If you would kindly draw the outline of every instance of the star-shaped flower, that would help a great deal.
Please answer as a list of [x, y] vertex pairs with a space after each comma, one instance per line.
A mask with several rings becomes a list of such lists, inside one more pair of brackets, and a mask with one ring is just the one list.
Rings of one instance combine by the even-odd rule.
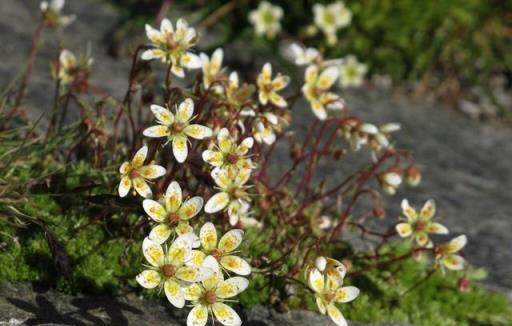
[[56, 79], [58, 78], [62, 84], [67, 84], [75, 82], [86, 81], [88, 78], [93, 59], [85, 55], [81, 55], [79, 59], [70, 51], [65, 49], [60, 52], [58, 63], [52, 63], [50, 68], [51, 70], [52, 77]]
[[[225, 280], [220, 270], [216, 270], [215, 274], [204, 280], [200, 283], [195, 283], [185, 288], [184, 291], [186, 300], [190, 300], [194, 307], [189, 313], [187, 320], [187, 326], [202, 326], [206, 325], [209, 314], [225, 326], [238, 326], [242, 324], [241, 320], [237, 313], [231, 307], [224, 303], [231, 301], [233, 297], [244, 291], [248, 287], [249, 283], [247, 279], [238, 276], [229, 278]], [[204, 266], [215, 265], [208, 261], [213, 257], [210, 256], [205, 259]]]
[[444, 268], [447, 268], [451, 270], [460, 270], [464, 268], [466, 260], [461, 256], [457, 253], [466, 245], [467, 241], [467, 237], [465, 235], [461, 235], [446, 243], [434, 246], [434, 251], [436, 262], [436, 267], [441, 267], [444, 273]]
[[359, 87], [363, 84], [363, 80], [365, 75], [367, 71], [367, 66], [364, 64], [359, 62], [355, 56], [350, 55], [343, 59], [340, 65], [340, 86], [343, 88], [355, 87]]
[[288, 76], [285, 76], [279, 73], [277, 75], [273, 80], [272, 77], [272, 67], [270, 63], [266, 63], [263, 67], [261, 72], [258, 76], [257, 80], [257, 84], [259, 88], [259, 100], [261, 104], [266, 105], [269, 101], [276, 106], [282, 108], [287, 106], [287, 103], [283, 97], [277, 93], [279, 91], [283, 89], [288, 85], [290, 80]]
[[198, 124], [189, 124], [193, 118], [194, 104], [192, 99], [187, 99], [178, 106], [175, 116], [166, 108], [156, 105], [152, 105], [151, 110], [156, 117], [159, 124], [148, 128], [143, 131], [144, 136], [155, 138], [168, 137], [168, 142], [172, 142], [172, 148], [174, 156], [179, 163], [183, 163], [186, 159], [188, 154], [187, 141], [189, 136], [200, 140], [211, 136], [213, 131], [209, 128]]
[[315, 293], [316, 301], [319, 311], [323, 314], [327, 313], [335, 324], [341, 326], [346, 326], [347, 323], [343, 315], [335, 304], [338, 303], [346, 303], [355, 299], [360, 293], [359, 289], [353, 286], [342, 286], [342, 281], [338, 282], [334, 282], [328, 278], [325, 277], [317, 268], [311, 270], [309, 277], [309, 286]]
[[245, 169], [253, 169], [253, 162], [247, 157], [248, 150], [252, 148], [254, 141], [252, 137], [245, 138], [240, 144], [236, 145], [236, 139], [230, 136], [228, 129], [222, 127], [217, 136], [217, 143], [214, 149], [203, 151], [202, 156], [204, 161], [215, 167], [215, 168], [236, 170]]
[[201, 250], [193, 250], [189, 264], [196, 266], [204, 266], [204, 262], [207, 256], [213, 256], [218, 267], [237, 274], [245, 276], [251, 274], [251, 266], [243, 259], [234, 255], [237, 252], [235, 250], [239, 247], [243, 239], [244, 231], [239, 229], [234, 229], [227, 232], [218, 240], [217, 232], [214, 225], [210, 222], [207, 222], [201, 227], [199, 236], [201, 245]]
[[257, 9], [250, 12], [249, 17], [249, 21], [254, 25], [255, 31], [257, 35], [266, 35], [269, 39], [273, 39], [276, 35], [281, 29], [280, 21], [283, 15], [283, 11], [281, 7], [273, 5], [266, 1], [261, 1]]
[[235, 225], [238, 221], [240, 217], [240, 214], [244, 212], [249, 204], [250, 200], [249, 194], [247, 192], [247, 186], [245, 185], [249, 179], [251, 174], [251, 170], [246, 169], [235, 171], [229, 171], [225, 169], [216, 169], [212, 172], [212, 176], [219, 190], [219, 191], [208, 200], [205, 206], [205, 212], [210, 214], [218, 212], [227, 208], [228, 215], [230, 219], [230, 224]]
[[161, 245], [145, 237], [143, 243], [143, 254], [149, 264], [147, 269], [140, 273], [136, 278], [137, 282], [145, 288], [151, 289], [158, 287], [164, 290], [167, 298], [172, 305], [178, 308], [182, 308], [186, 304], [182, 287], [183, 285], [201, 281], [211, 276], [214, 272], [214, 270], [201, 266], [188, 266], [184, 263], [189, 260], [194, 236], [191, 233], [178, 237], [172, 244], [166, 253]]
[[171, 65], [171, 72], [182, 79], [185, 75], [183, 67], [190, 69], [196, 69], [201, 67], [201, 61], [199, 56], [188, 51], [191, 47], [195, 45], [198, 39], [197, 34], [194, 28], [189, 27], [187, 21], [180, 18], [176, 23], [176, 31], [169, 19], [165, 18], [161, 21], [160, 30], [155, 29], [149, 25], [145, 26], [148, 39], [152, 42], [153, 48], [147, 50], [142, 53], [141, 58], [145, 60], [159, 59], [163, 62]]
[[338, 77], [339, 72], [337, 68], [332, 66], [325, 69], [320, 73], [317, 65], [310, 65], [305, 72], [305, 84], [302, 89], [304, 95], [310, 104], [314, 114], [321, 120], [325, 120], [327, 116], [327, 112], [326, 109], [342, 109], [344, 106], [343, 100], [337, 95], [329, 91], [329, 90]]
[[448, 234], [449, 232], [447, 228], [441, 224], [432, 222], [432, 219], [435, 214], [435, 202], [432, 200], [428, 200], [424, 205], [419, 214], [418, 214], [414, 208], [410, 206], [408, 200], [404, 199], [401, 204], [403, 213], [406, 217], [406, 221], [396, 225], [396, 229], [398, 233], [402, 238], [411, 237], [416, 240], [417, 244], [422, 247], [431, 245], [428, 233], [437, 234]]
[[181, 188], [177, 182], [173, 181], [169, 185], [164, 196], [158, 201], [146, 198], [143, 202], [143, 207], [145, 211], [154, 221], [158, 223], [156, 227], [154, 227], [149, 235], [150, 239], [160, 244], [164, 243], [174, 231], [179, 235], [187, 234], [193, 231], [192, 227], [189, 224], [189, 220], [197, 215], [203, 207], [203, 200], [200, 196], [193, 197], [183, 202], [182, 193]]
[[350, 24], [352, 16], [351, 11], [346, 7], [342, 1], [338, 1], [325, 6], [321, 4], [315, 4], [313, 8], [314, 18], [315, 25], [326, 35], [328, 44], [332, 45], [336, 43], [337, 39], [336, 32], [337, 34], [338, 29], [342, 28]]
[[152, 196], [152, 191], [146, 181], [154, 179], [164, 175], [166, 171], [164, 167], [154, 164], [144, 165], [148, 150], [147, 146], [144, 146], [139, 149], [130, 162], [125, 162], [120, 166], [121, 180], [118, 190], [120, 197], [125, 197], [132, 187], [143, 197], [147, 198]]

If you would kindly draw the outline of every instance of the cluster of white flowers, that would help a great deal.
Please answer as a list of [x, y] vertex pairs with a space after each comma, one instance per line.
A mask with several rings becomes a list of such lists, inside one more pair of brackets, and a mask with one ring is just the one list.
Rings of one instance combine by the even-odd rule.
[[404, 220], [396, 225], [396, 230], [400, 237], [413, 239], [419, 248], [433, 248], [435, 259], [435, 267], [440, 268], [444, 271], [445, 268], [452, 270], [460, 270], [464, 268], [466, 263], [465, 259], [461, 256], [457, 254], [467, 243], [467, 238], [464, 234], [459, 236], [446, 243], [435, 245], [430, 239], [429, 234], [440, 234], [444, 235], [450, 232], [444, 225], [432, 221], [436, 211], [435, 201], [429, 199], [423, 206], [419, 213], [414, 208], [410, 206], [408, 200], [404, 199], [401, 204], [403, 213], [406, 217], [401, 219]]

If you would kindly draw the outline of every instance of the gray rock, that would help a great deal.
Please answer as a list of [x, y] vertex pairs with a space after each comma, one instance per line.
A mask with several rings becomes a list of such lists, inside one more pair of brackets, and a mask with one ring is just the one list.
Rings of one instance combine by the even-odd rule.
[[[5, 284], [0, 287], [0, 325], [129, 325], [176, 326], [185, 325], [186, 315], [190, 309], [176, 309], [163, 301], [142, 300], [132, 293], [114, 297], [103, 296], [99, 297], [75, 296], [68, 295], [52, 290], [38, 288], [25, 283], [17, 283], [15, 284]], [[249, 309], [237, 309], [245, 325], [260, 326], [285, 326], [334, 325], [328, 317], [307, 311], [293, 311], [288, 314], [280, 314], [270, 308], [261, 306], [256, 306]], [[378, 324], [382, 326], [393, 326], [393, 324]], [[351, 323], [350, 325], [356, 326], [361, 324]]]

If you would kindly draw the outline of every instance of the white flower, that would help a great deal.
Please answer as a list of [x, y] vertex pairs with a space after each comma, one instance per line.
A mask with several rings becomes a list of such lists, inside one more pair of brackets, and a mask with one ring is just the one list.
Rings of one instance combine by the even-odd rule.
[[147, 146], [144, 146], [139, 149], [130, 162], [125, 162], [120, 166], [121, 179], [118, 190], [120, 197], [125, 197], [132, 187], [143, 197], [146, 198], [151, 197], [152, 192], [146, 181], [147, 179], [151, 180], [159, 177], [165, 174], [166, 171], [164, 167], [152, 164], [148, 165], [143, 165], [146, 158], [148, 149]]
[[313, 8], [314, 16], [314, 22], [317, 27], [326, 35], [328, 44], [332, 45], [336, 43], [337, 39], [336, 32], [337, 34], [338, 29], [342, 28], [350, 24], [352, 18], [352, 14], [350, 10], [346, 7], [342, 1], [337, 1], [326, 6], [319, 4], [315, 4]]
[[320, 73], [317, 65], [310, 65], [305, 72], [305, 84], [302, 88], [302, 91], [305, 97], [310, 104], [313, 112], [319, 120], [325, 120], [327, 117], [327, 113], [326, 109], [341, 109], [345, 106], [343, 100], [336, 94], [328, 91], [330, 89], [338, 77], [339, 73], [337, 67], [329, 67], [325, 69]]
[[434, 251], [435, 256], [436, 260], [436, 267], [441, 267], [444, 273], [444, 268], [447, 268], [451, 270], [460, 270], [464, 268], [465, 263], [465, 259], [461, 256], [457, 254], [467, 243], [467, 238], [465, 235], [461, 235], [446, 243], [435, 246]]
[[309, 47], [307, 48], [301, 44], [297, 43], [291, 43], [285, 50], [285, 56], [289, 57], [295, 64], [300, 66], [305, 65], [309, 65], [321, 60], [321, 54], [317, 49]]
[[378, 129], [375, 125], [367, 123], [363, 123], [359, 121], [355, 120], [349, 120], [343, 127], [342, 132], [343, 130], [344, 137], [348, 140], [352, 150], [357, 151], [361, 149], [361, 147], [367, 144], [371, 135], [374, 135], [378, 133]]
[[235, 171], [231, 171], [224, 169], [216, 169], [212, 171], [212, 176], [220, 191], [215, 194], [209, 199], [205, 205], [205, 212], [211, 214], [226, 209], [230, 220], [230, 224], [235, 225], [238, 221], [242, 213], [247, 209], [246, 206], [249, 206], [250, 197], [246, 190], [247, 188], [246, 184], [249, 179], [251, 174], [251, 170], [245, 169]]
[[279, 73], [277, 75], [273, 80], [272, 77], [272, 67], [270, 63], [266, 63], [263, 67], [261, 72], [258, 76], [257, 80], [257, 84], [259, 89], [259, 100], [261, 104], [266, 105], [269, 101], [276, 106], [282, 108], [287, 106], [287, 103], [282, 96], [277, 93], [279, 91], [283, 89], [289, 84], [290, 78]]
[[66, 49], [63, 49], [60, 54], [58, 63], [53, 63], [51, 66], [51, 71], [52, 77], [56, 79], [59, 78], [62, 84], [66, 84], [87, 79], [89, 74], [90, 67], [93, 63], [93, 59], [83, 54], [78, 60], [72, 52]]
[[363, 80], [365, 75], [367, 71], [367, 67], [365, 64], [358, 62], [357, 57], [350, 55], [344, 58], [340, 66], [340, 86], [343, 88], [355, 87], [359, 87], [363, 84]]
[[40, 4], [40, 8], [43, 15], [44, 22], [51, 27], [64, 27], [68, 25], [74, 21], [76, 17], [75, 15], [66, 15], [68, 16], [62, 14], [62, 10], [65, 4], [65, 0], [51, 0], [50, 2], [46, 1], [42, 1]]
[[369, 146], [372, 152], [372, 158], [376, 162], [378, 153], [384, 148], [388, 148], [392, 145], [390, 143], [391, 133], [400, 130], [401, 126], [397, 123], [388, 123], [379, 127], [376, 132], [371, 134], [369, 141]]
[[276, 139], [276, 131], [280, 131], [279, 119], [274, 113], [266, 112], [257, 116], [254, 121], [252, 131], [254, 138], [258, 143], [264, 143], [270, 145], [274, 143]]
[[335, 282], [330, 279], [325, 277], [318, 269], [315, 268], [310, 271], [309, 278], [309, 286], [315, 293], [316, 302], [319, 310], [323, 314], [327, 313], [335, 324], [341, 326], [346, 326], [347, 322], [342, 314], [335, 304], [338, 303], [346, 303], [355, 299], [360, 293], [359, 289], [353, 286], [342, 286], [342, 281]]
[[[218, 80], [220, 73], [222, 65], [223, 57], [223, 49], [219, 48], [215, 50], [210, 58], [205, 54], [201, 52], [200, 56], [202, 64], [203, 80], [203, 84], [205, 89], [209, 89], [212, 83]], [[217, 90], [221, 90], [220, 85], [216, 85], [215, 88]]]
[[448, 234], [449, 232], [445, 226], [441, 224], [432, 222], [432, 219], [435, 214], [435, 202], [432, 200], [428, 200], [424, 205], [419, 214], [417, 213], [415, 209], [410, 206], [408, 200], [404, 199], [401, 204], [403, 213], [406, 217], [405, 221], [396, 225], [396, 229], [401, 238], [411, 237], [416, 240], [417, 244], [422, 247], [432, 245], [428, 235], [429, 233], [436, 234]]
[[251, 101], [252, 96], [255, 91], [254, 85], [249, 85], [245, 83], [240, 86], [239, 78], [237, 72], [231, 72], [228, 79], [228, 83], [225, 90], [225, 94], [224, 98], [227, 105], [231, 108], [237, 110], [246, 104]]
[[251, 274], [251, 267], [245, 260], [235, 255], [236, 251], [235, 251], [240, 245], [243, 239], [244, 231], [239, 229], [233, 229], [227, 232], [218, 240], [217, 232], [214, 225], [210, 222], [207, 222], [201, 227], [199, 236], [201, 245], [201, 250], [193, 250], [189, 264], [196, 266], [204, 266], [204, 263], [208, 256], [215, 258], [213, 262], [210, 262], [210, 265], [214, 263], [217, 268], [221, 267], [226, 270], [243, 276]]
[[192, 246], [194, 239], [193, 234], [189, 233], [178, 237], [172, 244], [166, 253], [160, 244], [149, 239], [145, 238], [143, 242], [143, 254], [149, 264], [147, 269], [140, 273], [136, 278], [137, 282], [145, 288], [151, 289], [158, 287], [163, 288], [167, 298], [172, 305], [178, 308], [182, 308], [185, 303], [185, 299], [182, 287], [183, 285], [201, 281], [211, 276], [216, 270], [201, 266], [188, 266], [184, 263], [189, 260], [192, 250]]
[[248, 150], [252, 148], [254, 141], [252, 137], [245, 138], [238, 146], [235, 139], [229, 135], [228, 129], [222, 128], [217, 135], [217, 143], [214, 149], [211, 149], [203, 151], [202, 156], [203, 160], [216, 168], [238, 169], [253, 169], [253, 162], [247, 157]]
[[393, 196], [396, 192], [397, 188], [401, 185], [402, 181], [402, 177], [401, 174], [395, 171], [388, 171], [378, 175], [378, 180], [382, 189], [388, 194]]
[[160, 244], [164, 243], [174, 231], [179, 235], [187, 234], [193, 231], [192, 227], [189, 224], [189, 220], [197, 215], [203, 207], [203, 199], [198, 196], [183, 201], [181, 188], [177, 182], [173, 181], [169, 185], [164, 196], [158, 201], [146, 198], [143, 202], [143, 207], [145, 211], [157, 224], [152, 230], [149, 236], [150, 239]]
[[181, 78], [185, 76], [183, 67], [190, 69], [196, 69], [201, 67], [201, 60], [198, 56], [188, 51], [188, 49], [196, 44], [198, 38], [195, 29], [188, 26], [188, 23], [183, 19], [178, 19], [175, 31], [171, 22], [165, 17], [161, 23], [160, 30], [155, 29], [149, 25], [145, 26], [148, 39], [152, 42], [153, 48], [142, 52], [141, 59], [146, 60], [159, 59], [163, 62], [171, 65], [171, 70], [173, 74]]
[[[221, 323], [227, 326], [240, 326], [242, 322], [236, 311], [223, 302], [232, 302], [232, 298], [242, 292], [248, 287], [249, 283], [247, 279], [238, 276], [229, 278], [225, 280], [221, 272], [218, 269], [213, 275], [199, 283], [195, 283], [189, 286], [184, 289], [185, 299], [191, 301], [194, 307], [189, 313], [187, 319], [187, 326], [202, 326], [206, 325], [209, 313], [211, 315]], [[214, 261], [210, 255], [204, 262], [205, 266], [215, 265]]]
[[257, 9], [250, 12], [249, 17], [249, 21], [254, 25], [256, 34], [259, 35], [265, 35], [272, 40], [281, 29], [280, 21], [283, 15], [283, 11], [281, 7], [273, 5], [266, 1], [261, 1]]
[[200, 140], [211, 136], [213, 131], [209, 128], [198, 124], [189, 124], [193, 118], [194, 104], [192, 99], [185, 99], [178, 107], [175, 115], [165, 108], [157, 105], [151, 105], [151, 110], [156, 117], [159, 124], [148, 128], [143, 131], [143, 135], [153, 138], [168, 137], [168, 142], [172, 142], [172, 148], [174, 156], [179, 163], [183, 163], [186, 159], [188, 154], [187, 142], [189, 137]]

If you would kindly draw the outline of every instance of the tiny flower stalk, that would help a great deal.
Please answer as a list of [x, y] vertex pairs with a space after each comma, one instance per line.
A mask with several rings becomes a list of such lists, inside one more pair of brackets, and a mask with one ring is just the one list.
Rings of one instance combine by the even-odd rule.
[[174, 156], [179, 163], [183, 163], [186, 159], [188, 155], [188, 150], [187, 143], [189, 137], [201, 140], [205, 138], [211, 137], [213, 131], [209, 128], [198, 124], [189, 123], [193, 120], [194, 104], [192, 99], [186, 99], [176, 108], [176, 114], [171, 113], [168, 109], [157, 105], [152, 105], [151, 110], [157, 119], [158, 125], [153, 126], [148, 128], [143, 131], [144, 136], [155, 138], [167, 137], [168, 141], [172, 144], [172, 149]]
[[203, 204], [203, 200], [200, 196], [196, 196], [184, 201], [181, 188], [177, 182], [173, 181], [169, 185], [164, 196], [158, 201], [146, 198], [143, 202], [143, 207], [145, 211], [157, 225], [152, 229], [148, 238], [162, 245], [170, 236], [174, 231], [178, 235], [183, 235], [194, 231], [188, 222], [201, 211]]
[[120, 197], [125, 197], [132, 188], [140, 195], [145, 198], [148, 198], [152, 196], [152, 192], [147, 182], [148, 180], [152, 180], [164, 175], [166, 171], [164, 167], [154, 164], [144, 165], [144, 161], [146, 160], [148, 150], [147, 146], [144, 146], [139, 149], [130, 162], [124, 162], [120, 168], [121, 180], [118, 189]]
[[410, 237], [416, 241], [417, 245], [421, 247], [432, 246], [429, 236], [429, 234], [448, 234], [448, 229], [440, 223], [432, 222], [432, 219], [435, 214], [435, 203], [432, 199], [426, 202], [421, 210], [418, 214], [414, 208], [410, 206], [408, 201], [404, 199], [401, 204], [403, 213], [406, 217], [405, 221], [396, 225], [396, 229], [399, 235], [403, 238]]

